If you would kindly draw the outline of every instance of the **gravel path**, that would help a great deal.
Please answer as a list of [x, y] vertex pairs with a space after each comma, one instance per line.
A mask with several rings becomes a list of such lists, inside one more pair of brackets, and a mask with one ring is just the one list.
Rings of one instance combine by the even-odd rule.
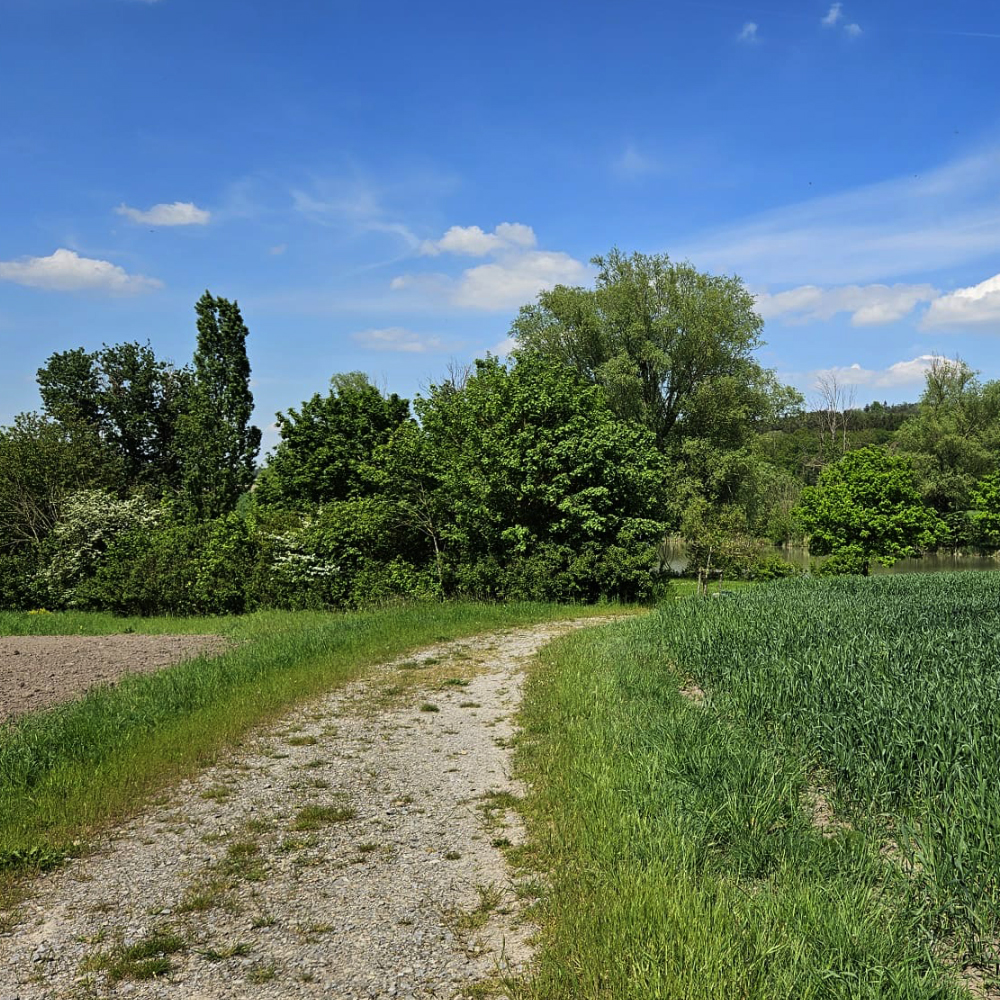
[[[601, 624], [608, 618], [552, 623], [445, 644], [377, 668], [364, 679], [305, 707], [172, 794], [93, 853], [40, 880], [18, 927], [0, 939], [0, 1000], [130, 997], [136, 1000], [284, 1000], [288, 998], [435, 998], [502, 995], [485, 989], [501, 970], [517, 972], [531, 958], [531, 929], [519, 916], [531, 888], [512, 883], [501, 848], [521, 835], [511, 796], [519, 793], [509, 776], [512, 717], [520, 700], [522, 664], [546, 642], [575, 628]], [[169, 964], [153, 979], [136, 978]]]

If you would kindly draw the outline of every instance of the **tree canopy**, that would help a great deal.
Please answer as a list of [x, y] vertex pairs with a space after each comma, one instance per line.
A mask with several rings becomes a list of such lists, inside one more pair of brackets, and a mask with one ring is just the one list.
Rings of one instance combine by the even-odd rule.
[[560, 286], [540, 293], [537, 303], [523, 307], [510, 330], [520, 353], [540, 353], [573, 367], [585, 380], [601, 385], [617, 416], [650, 428], [660, 449], [670, 450], [684, 436], [697, 436], [726, 446], [739, 445], [756, 424], [802, 402], [796, 391], [778, 385], [773, 373], [762, 369], [752, 354], [760, 345], [763, 322], [755, 310], [755, 300], [739, 278], [705, 274], [687, 263], [675, 263], [666, 255], [625, 254], [614, 248], [606, 256], [592, 258], [599, 271], [594, 289]]
[[193, 381], [188, 408], [181, 420], [180, 437], [184, 458], [183, 480], [186, 498], [202, 516], [217, 516], [233, 509], [239, 497], [252, 486], [256, 473], [256, 460], [261, 440], [261, 431], [250, 423], [253, 407], [253, 397], [250, 387], [250, 366], [246, 351], [247, 330], [237, 302], [212, 296], [207, 290], [196, 304], [197, 322], [197, 344], [193, 360]]
[[375, 449], [387, 441], [394, 430], [409, 418], [409, 402], [395, 394], [384, 396], [360, 371], [332, 376], [329, 394], [315, 394], [298, 408], [276, 415], [281, 440], [259, 477], [257, 492], [260, 500], [295, 507], [347, 499], [357, 494], [361, 488], [361, 468], [371, 457]]
[[54, 353], [38, 371], [37, 378], [45, 413], [64, 427], [86, 429], [95, 434], [109, 454], [120, 461], [125, 486], [144, 485], [160, 490], [176, 487], [182, 463], [177, 436], [180, 418], [190, 405], [192, 371], [157, 359], [149, 343], [128, 342], [88, 352], [81, 348]]
[[809, 535], [810, 553], [832, 556], [832, 570], [867, 574], [869, 561], [874, 559], [888, 566], [899, 559], [919, 554], [947, 537], [947, 527], [934, 512], [924, 504], [911, 462], [905, 457], [890, 454], [879, 448], [867, 447], [849, 453], [822, 472], [817, 486], [803, 489], [797, 514]]

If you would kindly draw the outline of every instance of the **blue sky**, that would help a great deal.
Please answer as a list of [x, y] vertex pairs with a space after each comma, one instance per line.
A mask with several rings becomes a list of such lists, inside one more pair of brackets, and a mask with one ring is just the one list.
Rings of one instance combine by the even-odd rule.
[[184, 364], [194, 348], [194, 303], [203, 290], [239, 300], [248, 326], [259, 425], [325, 387], [332, 373], [363, 369], [389, 390], [410, 396], [457, 364], [503, 348], [517, 307], [554, 283], [590, 284], [592, 256], [611, 248], [668, 253], [706, 270], [743, 276], [767, 322], [760, 361], [808, 394], [824, 370], [856, 386], [857, 401], [917, 399], [930, 356], [961, 356], [988, 378], [1000, 378], [1000, 9], [994, 0], [927, 5], [897, 0], [722, 2], [472, 4], [311, 0], [0, 0], [0, 344], [0, 424], [38, 403], [34, 372], [56, 350], [149, 338], [158, 356]]

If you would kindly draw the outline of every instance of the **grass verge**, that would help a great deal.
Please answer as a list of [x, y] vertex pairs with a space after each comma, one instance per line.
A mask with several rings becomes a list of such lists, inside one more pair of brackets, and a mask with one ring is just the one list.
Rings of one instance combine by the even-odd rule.
[[530, 841], [513, 856], [544, 873], [549, 882], [534, 916], [543, 928], [534, 977], [509, 986], [517, 998], [676, 998], [710, 1000], [723, 996], [759, 1000], [876, 1000], [950, 1000], [965, 995], [933, 958], [904, 875], [880, 854], [877, 843], [848, 828], [817, 830], [802, 803], [809, 788], [810, 764], [807, 757], [758, 729], [754, 732], [679, 695], [685, 679], [664, 663], [661, 620], [650, 618], [577, 633], [549, 646], [534, 666], [527, 688], [516, 767], [532, 789], [523, 806]]

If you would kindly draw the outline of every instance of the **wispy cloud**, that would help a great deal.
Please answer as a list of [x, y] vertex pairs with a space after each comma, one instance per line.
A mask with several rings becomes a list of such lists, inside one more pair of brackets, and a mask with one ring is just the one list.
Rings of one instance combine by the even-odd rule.
[[949, 364], [949, 360], [939, 355], [925, 354], [912, 359], [895, 363], [883, 369], [867, 369], [856, 363], [849, 366], [827, 368], [814, 372], [813, 375], [817, 382], [822, 377], [835, 377], [840, 384], [878, 388], [891, 388], [923, 383], [926, 373], [936, 364]]
[[139, 275], [130, 275], [123, 268], [108, 261], [83, 257], [71, 250], [60, 248], [48, 257], [26, 257], [13, 261], [0, 261], [0, 279], [25, 286], [49, 290], [70, 292], [93, 291], [114, 294], [129, 294], [148, 291], [162, 287], [161, 281]]
[[921, 324], [925, 328], [949, 328], [981, 327], [988, 324], [1000, 333], [1000, 273], [974, 286], [959, 289], [941, 297], [932, 303]]
[[423, 335], [402, 327], [389, 327], [378, 329], [370, 329], [354, 333], [351, 338], [357, 343], [372, 350], [408, 353], [425, 353], [445, 350], [448, 346], [440, 337]]
[[825, 27], [833, 27], [841, 20], [843, 3], [837, 2], [832, 4], [827, 13], [821, 20], [821, 24]]
[[612, 169], [617, 176], [626, 180], [634, 180], [642, 176], [658, 172], [660, 168], [658, 163], [650, 157], [642, 153], [633, 143], [628, 143], [620, 156], [612, 162]]
[[813, 285], [806, 285], [774, 294], [758, 293], [756, 304], [758, 312], [766, 319], [780, 319], [789, 324], [829, 319], [841, 312], [851, 313], [851, 323], [856, 326], [880, 325], [895, 322], [910, 314], [917, 305], [935, 300], [940, 293], [932, 286], [927, 284], [908, 285], [904, 284], [887, 285], [874, 284], [866, 286], [852, 285], [823, 288]]
[[872, 283], [913, 274], [923, 275], [1000, 254], [1000, 189], [995, 182], [1000, 173], [1000, 151], [998, 147], [948, 163], [925, 174], [902, 177], [781, 208], [701, 238], [695, 238], [679, 249], [697, 265], [714, 271], [735, 272], [757, 285]]
[[751, 21], [745, 23], [741, 31], [738, 36], [738, 40], [744, 43], [753, 44], [758, 42], [758, 27], [757, 23]]
[[845, 32], [852, 37], [859, 37], [863, 32], [863, 30], [858, 23], [850, 23], [845, 26]]
[[418, 249], [420, 241], [407, 225], [393, 218], [384, 207], [375, 189], [364, 181], [322, 184], [319, 191], [292, 190], [293, 207], [300, 214], [312, 222], [344, 229], [356, 233], [383, 233], [397, 237], [411, 250]]
[[190, 202], [159, 203], [145, 211], [122, 204], [115, 209], [116, 213], [125, 217], [134, 223], [166, 227], [209, 224], [211, 213]]

